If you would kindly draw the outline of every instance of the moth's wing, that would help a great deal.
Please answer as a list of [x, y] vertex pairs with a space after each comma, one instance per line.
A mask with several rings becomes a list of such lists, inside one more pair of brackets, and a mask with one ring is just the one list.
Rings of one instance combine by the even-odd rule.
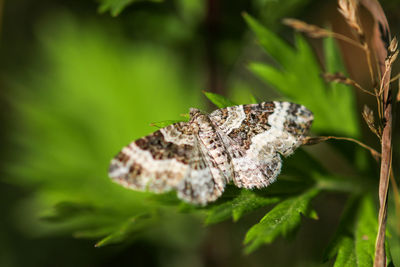
[[199, 140], [196, 140], [196, 143], [193, 148], [193, 152], [189, 161], [189, 167], [184, 178], [178, 186], [177, 190], [178, 192], [178, 197], [186, 201], [191, 203], [204, 205], [217, 199], [223, 193], [226, 183], [224, 175], [209, 152]]
[[184, 122], [180, 122], [161, 129], [149, 135], [135, 141], [123, 148], [115, 158], [111, 162], [109, 170], [109, 176], [118, 183], [128, 188], [144, 191], [147, 190], [158, 193], [165, 192], [176, 188], [185, 176], [189, 168], [189, 162], [194, 152], [195, 138], [189, 123]]
[[260, 188], [267, 186], [275, 180], [280, 171], [281, 165], [280, 154], [286, 156], [291, 154], [301, 143], [302, 139], [308, 131], [313, 119], [312, 113], [303, 106], [287, 102], [265, 102], [258, 104], [242, 105], [216, 110], [209, 115], [210, 119], [216, 126], [217, 130], [225, 144], [228, 152], [231, 156], [234, 173], [233, 181], [239, 187], [251, 188], [255, 187]]
[[251, 150], [246, 150], [230, 137], [221, 133], [221, 137], [226, 145], [228, 153], [230, 156], [233, 169], [233, 175], [232, 179], [235, 185], [239, 187], [243, 187], [248, 189], [257, 188], [262, 188], [266, 187], [276, 180], [276, 178], [280, 172], [282, 163], [280, 155], [275, 151], [267, 151], [262, 147], [256, 147]]

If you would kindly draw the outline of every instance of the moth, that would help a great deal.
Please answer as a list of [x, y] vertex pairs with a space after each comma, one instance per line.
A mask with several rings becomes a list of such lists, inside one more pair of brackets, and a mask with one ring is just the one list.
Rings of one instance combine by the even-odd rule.
[[159, 193], [176, 190], [179, 198], [190, 203], [204, 205], [217, 199], [221, 196], [227, 183], [233, 182], [237, 187], [250, 189], [266, 187], [275, 181], [280, 172], [282, 164], [281, 156], [286, 157], [294, 152], [301, 144], [308, 132], [313, 120], [313, 113], [303, 106], [295, 103], [274, 101], [257, 104], [240, 105], [215, 110], [211, 114], [206, 114], [195, 108], [190, 108], [190, 121], [175, 123], [137, 140], [122, 149], [111, 161], [109, 175], [113, 181], [133, 190], [148, 191]]

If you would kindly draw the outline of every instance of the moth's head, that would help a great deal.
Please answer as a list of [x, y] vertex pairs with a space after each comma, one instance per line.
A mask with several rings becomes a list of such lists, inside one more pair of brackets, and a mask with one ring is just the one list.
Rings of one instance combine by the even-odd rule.
[[195, 108], [190, 108], [189, 112], [190, 118], [191, 122], [192, 121], [196, 120], [199, 116], [204, 115], [199, 109]]
[[188, 122], [192, 124], [192, 127], [196, 127], [193, 125], [208, 125], [210, 122], [208, 115], [198, 109], [194, 108], [190, 108], [190, 122]]

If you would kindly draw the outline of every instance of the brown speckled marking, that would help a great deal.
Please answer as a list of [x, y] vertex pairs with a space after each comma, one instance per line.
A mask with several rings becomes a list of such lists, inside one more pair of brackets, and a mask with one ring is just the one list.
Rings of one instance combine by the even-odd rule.
[[156, 160], [171, 159], [175, 159], [180, 162], [187, 164], [190, 156], [191, 150], [191, 145], [178, 145], [170, 142], [166, 142], [163, 135], [160, 131], [157, 131], [152, 134], [135, 141], [136, 145], [143, 150], [149, 151], [154, 159]]
[[271, 126], [268, 123], [268, 119], [269, 115], [273, 113], [273, 102], [272, 105], [262, 103], [260, 104], [248, 105], [244, 105], [243, 108], [246, 115], [246, 118], [242, 121], [242, 125], [238, 128], [232, 130], [228, 135], [232, 140], [239, 144], [242, 148], [246, 150], [250, 148], [251, 142], [251, 138], [259, 134], [269, 130]]
[[305, 122], [301, 122], [300, 123], [299, 118], [304, 118], [306, 119], [313, 116], [311, 112], [307, 110], [302, 106], [297, 104], [291, 103], [288, 110], [288, 115], [284, 124], [284, 129], [291, 134], [298, 136], [306, 135], [307, 134], [312, 122], [312, 120], [306, 120]]
[[127, 155], [122, 151], [121, 151], [117, 154], [116, 159], [117, 159], [124, 164], [126, 164], [128, 161], [130, 157]]

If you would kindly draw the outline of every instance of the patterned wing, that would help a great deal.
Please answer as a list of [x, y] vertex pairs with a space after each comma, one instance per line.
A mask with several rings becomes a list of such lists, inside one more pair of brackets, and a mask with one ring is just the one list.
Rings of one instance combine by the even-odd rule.
[[129, 145], [123, 148], [121, 152], [111, 161], [109, 176], [115, 181], [130, 189], [139, 190], [143, 191], [148, 190], [153, 192], [160, 193], [176, 189], [178, 192], [178, 197], [188, 202], [204, 205], [209, 202], [214, 201], [221, 195], [224, 190], [225, 184], [224, 176], [218, 167], [216, 162], [210, 155], [205, 146], [198, 140], [189, 123], [183, 122], [171, 125], [133, 142]]
[[223, 193], [226, 183], [223, 174], [215, 160], [210, 154], [210, 153], [202, 143], [201, 141], [197, 139], [197, 145], [194, 146], [192, 156], [189, 161], [189, 167], [184, 179], [182, 181], [178, 186], [178, 197], [186, 201], [191, 203], [204, 205], [217, 199]]
[[149, 135], [135, 141], [122, 149], [122, 150], [111, 162], [109, 170], [109, 176], [115, 181], [128, 188], [144, 191], [147, 190], [159, 193], [168, 191], [172, 189], [176, 189], [185, 176], [189, 169], [189, 160], [196, 152], [194, 148], [196, 141], [189, 123], [180, 122], [161, 129]]
[[290, 155], [300, 145], [304, 136], [308, 131], [313, 119], [312, 113], [303, 106], [287, 102], [263, 102], [265, 103], [236, 106], [217, 110], [209, 115], [210, 119], [216, 126], [216, 128], [226, 146], [231, 157], [234, 172], [233, 182], [239, 187], [251, 188], [255, 187], [260, 188], [267, 186], [275, 180], [280, 171], [281, 165], [280, 154], [286, 156]]

